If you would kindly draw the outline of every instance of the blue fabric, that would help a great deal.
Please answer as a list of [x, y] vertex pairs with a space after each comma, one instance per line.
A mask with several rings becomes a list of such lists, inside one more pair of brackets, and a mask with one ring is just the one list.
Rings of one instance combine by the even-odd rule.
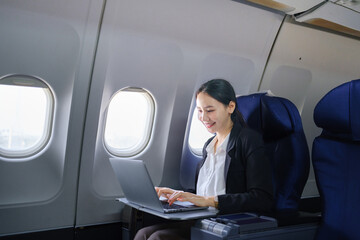
[[262, 103], [261, 107], [262, 111], [262, 127], [264, 134], [264, 139], [280, 139], [289, 135], [295, 130], [292, 124], [292, 119], [287, 109], [286, 105], [283, 104], [284, 99], [277, 97], [262, 96]]
[[238, 97], [237, 98], [237, 102], [238, 108], [242, 114], [244, 118], [245, 121], [249, 127], [256, 130], [261, 133], [262, 133], [262, 125], [260, 108], [261, 102], [261, 97], [265, 95], [267, 93], [255, 93], [257, 94], [246, 95]]
[[314, 113], [314, 119], [316, 124], [323, 129], [322, 134], [315, 139], [313, 144], [312, 157], [315, 175], [320, 195], [322, 199], [322, 223], [317, 234], [317, 239], [346, 239], [351, 240], [360, 239], [360, 223], [359, 219], [360, 213], [360, 145], [359, 137], [360, 125], [359, 117], [360, 111], [360, 80], [355, 80], [341, 85], [333, 89], [321, 99], [315, 108]]
[[310, 159], [308, 147], [303, 130], [300, 116], [296, 106], [286, 99], [279, 97], [275, 97], [269, 96], [264, 93], [257, 93], [245, 96], [241, 96], [237, 98], [238, 107], [248, 125], [262, 134], [263, 136], [267, 155], [272, 163], [273, 171], [273, 179], [275, 202], [275, 209], [280, 212], [283, 211], [297, 211], [299, 201], [309, 173]]
[[350, 85], [346, 84], [332, 90], [322, 98], [316, 106], [314, 110], [314, 120], [317, 126], [327, 130], [327, 131], [335, 133], [346, 133], [346, 134], [351, 132], [350, 126], [349, 105], [350, 107], [349, 96], [349, 86]]
[[351, 85], [350, 92], [350, 114], [352, 134], [352, 139], [356, 141], [360, 141], [360, 93], [360, 79], [358, 80], [353, 81], [349, 84]]
[[335, 140], [319, 137], [315, 139], [313, 146], [313, 163], [320, 195], [322, 198], [322, 226], [319, 231], [317, 239], [360, 239], [360, 223], [359, 219], [360, 213], [360, 176], [359, 172], [360, 168], [360, 147], [359, 143], [339, 142]]
[[182, 154], [184, 154], [182, 156], [180, 168], [180, 177], [179, 175], [181, 185], [184, 191], [191, 192], [195, 193], [196, 177], [196, 171], [198, 164], [202, 159], [202, 156], [197, 155], [192, 152], [189, 148], [185, 148], [185, 149]]
[[359, 141], [360, 139], [360, 111], [358, 110], [360, 107], [360, 80], [355, 80], [343, 84], [333, 89], [322, 98], [316, 106], [314, 110], [314, 120], [317, 126], [324, 129], [324, 133], [344, 139]]

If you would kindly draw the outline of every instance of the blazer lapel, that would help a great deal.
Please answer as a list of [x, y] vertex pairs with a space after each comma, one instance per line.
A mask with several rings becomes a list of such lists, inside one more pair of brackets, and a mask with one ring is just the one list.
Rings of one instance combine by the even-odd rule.
[[235, 148], [237, 136], [238, 136], [241, 129], [241, 125], [239, 123], [235, 122], [232, 130], [230, 134], [229, 141], [227, 147], [227, 152], [225, 160], [225, 164], [224, 173], [225, 179], [227, 179], [228, 172], [231, 160], [231, 159], [235, 157]]

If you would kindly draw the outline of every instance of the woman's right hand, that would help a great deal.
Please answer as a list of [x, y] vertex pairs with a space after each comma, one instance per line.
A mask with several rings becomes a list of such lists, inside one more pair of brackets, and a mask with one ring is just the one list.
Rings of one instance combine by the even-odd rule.
[[158, 197], [161, 197], [162, 196], [168, 199], [175, 193], [179, 192], [183, 192], [184, 191], [180, 191], [165, 187], [155, 187], [155, 189], [158, 195]]
[[197, 195], [192, 193], [176, 190], [170, 189], [172, 188], [160, 187], [155, 187], [156, 190], [159, 197], [162, 196], [168, 199], [168, 203], [171, 205], [172, 204], [176, 201], [188, 201], [198, 206], [209, 206], [214, 207], [216, 206], [215, 201], [215, 197], [205, 197]]

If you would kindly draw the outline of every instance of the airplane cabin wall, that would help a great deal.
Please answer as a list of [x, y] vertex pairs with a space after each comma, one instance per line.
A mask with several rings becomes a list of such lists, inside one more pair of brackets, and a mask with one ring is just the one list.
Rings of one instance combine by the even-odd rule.
[[[321, 98], [329, 91], [333, 88], [345, 82], [360, 78], [360, 43], [359, 38], [349, 36], [318, 28], [310, 27], [307, 25], [295, 22], [289, 17], [287, 17], [279, 33], [271, 54], [260, 86], [260, 90], [271, 90], [273, 94], [289, 99], [296, 105], [301, 115], [304, 129], [311, 154], [313, 139], [321, 133], [321, 129], [316, 126], [313, 120], [313, 112], [316, 105]], [[312, 167], [311, 166], [309, 178], [304, 190], [302, 197], [306, 197], [319, 196], [318, 192]]]
[[[317, 101], [332, 87], [359, 77], [359, 40], [354, 38], [292, 22], [288, 17], [283, 24], [285, 14], [243, 1], [205, 0], [151, 0], [106, 0], [49, 1], [45, 0], [2, 0], [0, 7], [0, 77], [12, 73], [18, 73], [38, 76], [46, 81], [54, 92], [56, 105], [52, 138], [48, 146], [34, 157], [17, 161], [0, 158], [0, 235], [70, 227], [77, 227], [121, 221], [124, 204], [114, 201], [114, 197], [122, 197], [122, 192], [107, 158], [114, 156], [105, 149], [103, 137], [108, 104], [115, 93], [126, 87], [137, 87], [146, 89], [155, 100], [155, 120], [150, 141], [143, 152], [128, 158], [145, 160], [154, 184], [180, 187], [179, 171], [183, 145], [187, 145], [189, 126], [194, 107], [194, 92], [201, 83], [212, 78], [225, 78], [232, 82], [237, 94], [246, 94], [269, 89], [276, 95], [288, 98], [295, 103], [301, 114], [307, 139], [310, 147], [313, 139], [320, 131], [313, 123], [312, 112]], [[303, 196], [318, 195], [312, 172]], [[136, 103], [129, 103], [136, 109]]]
[[69, 0], [59, 1], [37, 0], [32, 1], [2, 0], [0, 4], [0, 76], [11, 74], [21, 74], [39, 77], [49, 85], [55, 97], [54, 119], [51, 137], [45, 149], [30, 157], [15, 159], [0, 157], [0, 236], [18, 233], [60, 228], [73, 227], [75, 220], [77, 186], [78, 172], [80, 159], [84, 119], [91, 76], [91, 72], [96, 46], [98, 30], [102, 12], [103, 1], [80, 0], [76, 1]]
[[[179, 187], [179, 169], [183, 142], [189, 114], [191, 116], [194, 91], [203, 81], [221, 77], [233, 82], [237, 93], [246, 94], [257, 89], [273, 42], [284, 18], [284, 14], [230, 1], [208, 0], [188, 0], [180, 1], [158, 0], [149, 1], [109, 0], [106, 5], [95, 63], [86, 122], [81, 164], [76, 225], [81, 226], [102, 223], [120, 221], [123, 204], [116, 202], [113, 198], [124, 196], [112, 170], [108, 158], [114, 156], [106, 150], [103, 140], [103, 134], [106, 117], [107, 107], [112, 96], [118, 91], [127, 87], [144, 88], [154, 97], [156, 107], [153, 134], [144, 151], [127, 158], [144, 160], [155, 185]], [[129, 102], [135, 109], [138, 104]]]

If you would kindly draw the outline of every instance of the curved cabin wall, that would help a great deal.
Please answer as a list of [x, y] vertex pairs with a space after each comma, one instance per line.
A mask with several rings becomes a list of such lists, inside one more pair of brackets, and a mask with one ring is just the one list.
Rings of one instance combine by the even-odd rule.
[[[237, 93], [244, 94], [257, 90], [273, 42], [284, 17], [282, 14], [231, 1], [213, 0], [191, 0], [179, 1], [157, 0], [152, 1], [110, 0], [106, 4], [95, 65], [89, 102], [81, 163], [77, 217], [76, 225], [83, 225], [119, 221], [122, 204], [113, 200], [123, 195], [108, 160], [112, 155], [106, 151], [103, 142], [103, 133], [108, 103], [115, 92], [126, 87], [145, 88], [154, 98], [156, 107], [153, 134], [147, 147], [141, 152], [129, 159], [141, 159], [145, 161], [154, 184], [179, 187], [179, 169], [182, 152], [182, 146], [189, 114], [191, 110], [194, 91], [205, 80], [222, 77], [234, 83]], [[137, 103], [129, 103], [136, 107]]]
[[84, 115], [90, 79], [91, 68], [95, 50], [97, 33], [102, 9], [102, 1], [89, 1], [85, 0], [73, 1], [53, 1], [41, 0], [31, 1], [3, 0], [0, 5], [0, 76], [11, 74], [19, 74], [33, 76], [43, 79], [53, 92], [55, 105], [54, 114], [50, 139], [45, 148], [32, 156], [12, 159], [4, 157], [0, 157], [0, 235], [57, 228], [70, 227], [74, 225], [76, 202], [77, 181]]
[[[287, 17], [280, 31], [274, 46], [260, 86], [260, 90], [265, 90], [269, 89], [276, 95], [290, 99], [296, 105], [300, 112], [310, 151], [311, 152], [313, 139], [320, 134], [321, 130], [315, 124], [313, 120], [313, 110], [318, 101], [329, 91], [333, 88], [345, 82], [360, 78], [360, 65], [359, 61], [360, 51], [360, 39], [346, 35], [339, 35], [334, 32], [330, 32], [323, 29], [312, 28], [307, 25], [294, 22], [290, 17]], [[318, 194], [312, 166], [309, 179], [303, 193], [303, 197], [317, 196]]]
[[[179, 171], [181, 158], [191, 153], [188, 147], [189, 124], [194, 108], [194, 92], [201, 83], [212, 78], [225, 78], [232, 82], [238, 95], [270, 89], [274, 94], [291, 99], [300, 110], [309, 146], [320, 130], [315, 127], [312, 116], [315, 103], [329, 90], [340, 83], [360, 77], [358, 57], [360, 49], [359, 39], [292, 22], [288, 17], [283, 24], [285, 14], [244, 1], [204, 0], [138, 0], [79, 0], [75, 1], [37, 0], [2, 0], [0, 6], [0, 77], [9, 74], [23, 74], [43, 78], [54, 93], [55, 107], [52, 135], [46, 148], [32, 157], [14, 160], [0, 159], [0, 235], [109, 223], [121, 221], [123, 205], [113, 200], [123, 194], [107, 159], [114, 156], [105, 149], [103, 138], [107, 109], [112, 96], [118, 91], [125, 88], [143, 88], [154, 98], [155, 112], [152, 134], [149, 142], [142, 152], [128, 158], [145, 160], [155, 185], [180, 186]], [[317, 195], [313, 173], [302, 196]]]

